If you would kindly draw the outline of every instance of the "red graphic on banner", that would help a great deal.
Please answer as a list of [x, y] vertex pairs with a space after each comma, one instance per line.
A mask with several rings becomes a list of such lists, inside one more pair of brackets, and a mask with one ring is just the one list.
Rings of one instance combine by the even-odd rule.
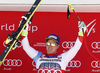
[[[45, 41], [46, 43], [45, 38], [47, 38], [48, 35], [53, 33], [59, 35], [61, 39], [60, 46], [57, 52], [60, 54], [67, 51], [73, 46], [78, 35], [78, 21], [75, 15], [72, 12], [70, 19], [67, 19], [67, 13], [63, 12], [36, 12], [33, 17], [33, 19], [32, 23], [29, 28], [29, 32], [28, 37], [30, 45], [37, 50], [42, 52], [46, 54]], [[70, 73], [75, 73], [73, 72], [79, 73], [83, 73], [100, 72], [99, 68], [100, 63], [95, 58], [96, 58], [100, 60], [100, 37], [99, 33], [100, 29], [99, 26], [100, 13], [84, 13], [80, 12], [82, 13], [77, 13], [79, 16], [81, 20], [85, 22], [88, 28], [88, 29], [86, 32], [85, 37], [88, 48], [87, 50], [84, 42], [81, 48], [73, 60], [69, 63], [67, 68], [66, 69], [65, 73], [69, 72]], [[34, 62], [24, 51], [22, 47], [22, 45], [20, 45], [14, 50], [10, 51], [6, 59], [0, 68], [0, 73], [7, 73], [5, 72], [12, 73], [20, 73], [24, 72], [27, 73], [36, 73], [36, 70]], [[26, 12], [8, 11], [1, 11], [0, 14], [0, 50], [0, 54], [1, 54], [5, 47], [4, 41], [6, 40], [7, 36], [7, 35], [12, 33], [12, 31], [16, 31], [19, 25], [21, 18], [21, 16]], [[7, 13], [6, 15], [4, 14]], [[94, 59], [93, 56], [95, 57]], [[66, 58], [67, 60], [67, 57]]]

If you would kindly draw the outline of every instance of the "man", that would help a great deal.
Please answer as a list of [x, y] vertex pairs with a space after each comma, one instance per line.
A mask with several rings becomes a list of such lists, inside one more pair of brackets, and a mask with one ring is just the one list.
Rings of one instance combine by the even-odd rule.
[[60, 38], [58, 35], [54, 34], [51, 34], [47, 37], [49, 38], [44, 39], [46, 40], [46, 46], [47, 54], [43, 54], [43, 53], [36, 50], [29, 45], [28, 38], [27, 39], [28, 31], [28, 25], [27, 23], [27, 28], [23, 30], [25, 31], [22, 32], [22, 36], [24, 36], [24, 39], [22, 41], [23, 48], [25, 51], [29, 56], [30, 57], [35, 61], [36, 65], [37, 73], [64, 73], [64, 72], [66, 68], [66, 67], [71, 60], [72, 60], [79, 50], [82, 44], [83, 38], [83, 30], [85, 33], [86, 29], [86, 24], [85, 26], [84, 22], [79, 21], [78, 25], [79, 29], [79, 31], [77, 39], [74, 46], [68, 51], [64, 53], [60, 54], [62, 55], [57, 55], [57, 49], [59, 48]]

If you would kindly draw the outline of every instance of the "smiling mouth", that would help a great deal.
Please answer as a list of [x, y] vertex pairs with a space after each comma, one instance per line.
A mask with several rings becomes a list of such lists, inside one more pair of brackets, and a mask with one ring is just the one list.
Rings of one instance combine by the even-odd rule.
[[52, 48], [48, 48], [48, 52], [52, 51]]
[[53, 49], [50, 48], [47, 50], [51, 51]]

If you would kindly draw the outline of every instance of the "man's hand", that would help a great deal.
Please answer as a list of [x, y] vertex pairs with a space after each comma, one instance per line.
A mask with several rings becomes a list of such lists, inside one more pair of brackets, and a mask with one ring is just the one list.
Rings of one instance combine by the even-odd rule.
[[[28, 34], [28, 23], [26, 23], [26, 25], [21, 34], [23, 36], [27, 36]], [[24, 16], [21, 17], [24, 19], [26, 19], [26, 17]], [[20, 25], [22, 21], [20, 21], [19, 27]]]
[[83, 21], [78, 21], [78, 25], [79, 31], [78, 35], [81, 36], [83, 36], [83, 32], [84, 34], [87, 28], [86, 25]]
[[28, 25], [29, 27], [28, 23], [26, 23], [26, 27], [24, 29], [21, 34], [23, 36], [27, 36], [28, 34]]
[[[26, 27], [24, 29], [21, 34], [23, 36], [27, 36], [28, 34], [28, 27], [30, 23], [31, 25], [32, 18], [34, 17], [32, 17], [29, 22], [26, 23]], [[27, 20], [30, 15], [30, 13], [29, 12], [25, 13], [22, 17], [23, 19]], [[21, 24], [21, 21], [20, 22]], [[19, 26], [20, 26], [20, 25], [19, 24]]]

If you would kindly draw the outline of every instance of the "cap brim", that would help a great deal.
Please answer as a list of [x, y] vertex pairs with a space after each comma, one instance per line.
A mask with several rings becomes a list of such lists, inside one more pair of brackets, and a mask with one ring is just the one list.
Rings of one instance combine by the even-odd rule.
[[59, 44], [58, 41], [52, 38], [45, 38], [46, 42], [47, 41], [51, 39], [55, 41], [56, 41], [57, 44]]

